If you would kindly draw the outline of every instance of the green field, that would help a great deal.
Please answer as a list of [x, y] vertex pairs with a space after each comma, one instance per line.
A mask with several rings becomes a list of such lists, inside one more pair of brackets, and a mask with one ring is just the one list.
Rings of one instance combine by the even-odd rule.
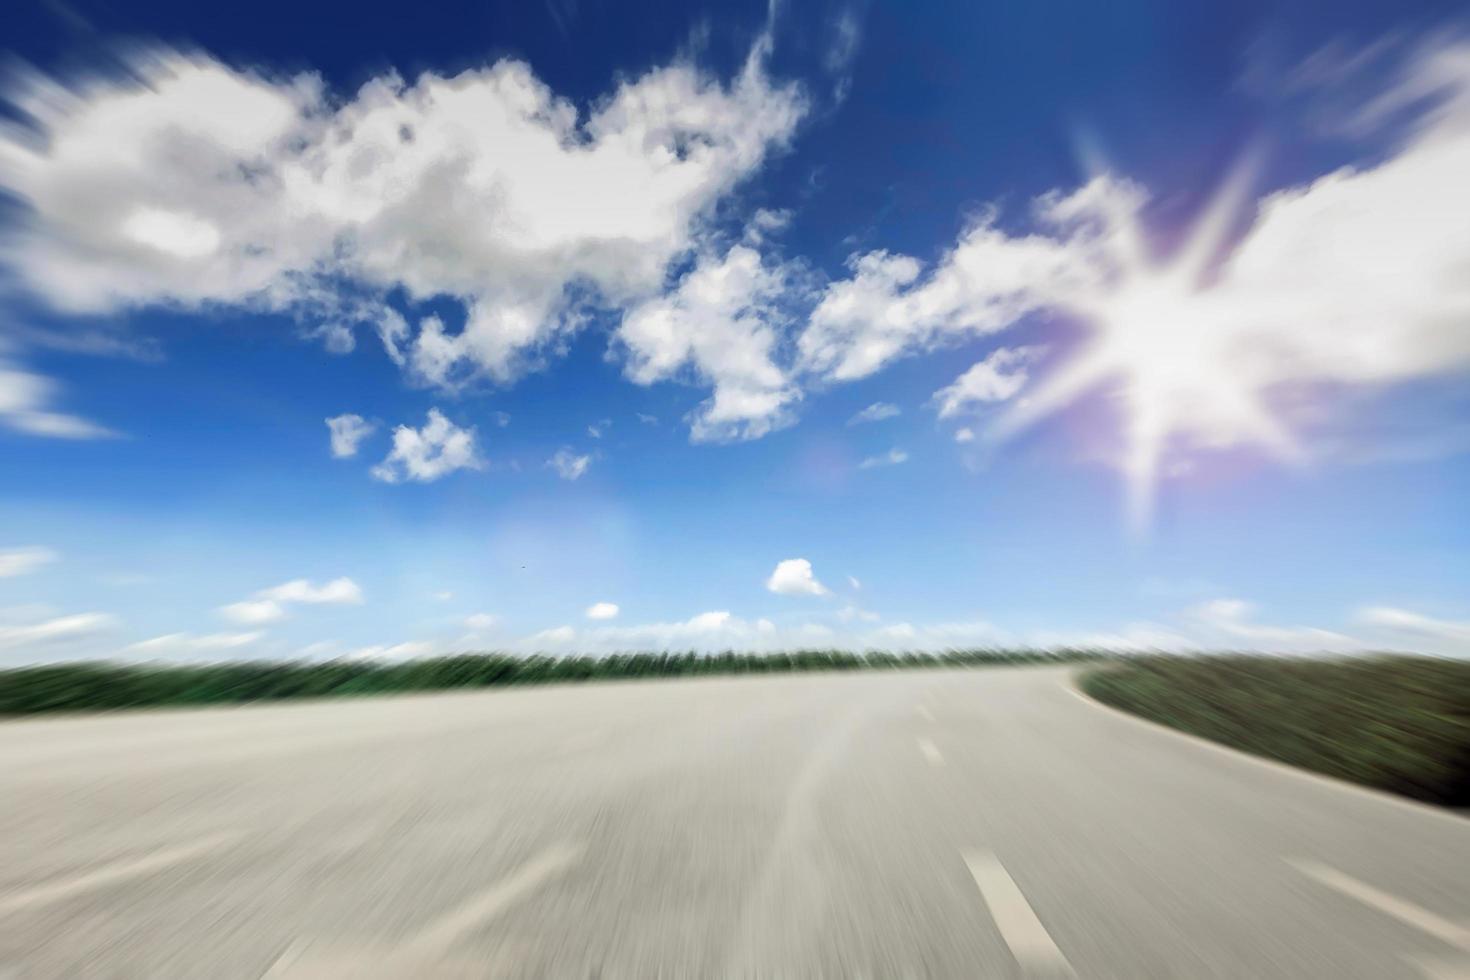
[[1242, 750], [1360, 784], [1447, 806], [1470, 807], [1470, 662], [1407, 656], [1319, 659], [1224, 655], [1219, 656], [1134, 658], [1086, 673], [1081, 687], [1099, 701], [1143, 717]]
[[986, 650], [954, 650], [939, 654], [825, 651], [814, 650], [772, 654], [633, 653], [599, 657], [549, 657], [480, 653], [389, 663], [365, 661], [297, 662], [249, 662], [203, 665], [126, 665], [109, 662], [69, 663], [0, 671], [0, 716], [62, 711], [88, 711], [363, 695], [546, 683], [707, 675], [872, 669], [914, 669], [1036, 663], [1068, 663], [1102, 658], [1104, 654], [1086, 651]]

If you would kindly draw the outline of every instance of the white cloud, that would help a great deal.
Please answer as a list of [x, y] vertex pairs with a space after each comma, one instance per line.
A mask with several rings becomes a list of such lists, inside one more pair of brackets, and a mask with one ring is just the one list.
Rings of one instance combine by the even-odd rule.
[[476, 450], [476, 430], [473, 426], [462, 428], [455, 425], [436, 408], [430, 408], [425, 426], [417, 430], [405, 424], [394, 427], [393, 446], [388, 456], [370, 471], [373, 477], [384, 482], [397, 483], [406, 479], [421, 482], [431, 482], [460, 469], [481, 469], [484, 465]]
[[[38, 295], [66, 311], [105, 312], [137, 306], [231, 304], [286, 310], [328, 326], [330, 339], [359, 324], [377, 328], [394, 359], [420, 381], [452, 387], [477, 377], [512, 379], [580, 321], [576, 307], [591, 293], [613, 305], [635, 302], [659, 291], [669, 262], [684, 251], [711, 208], [791, 136], [806, 107], [796, 86], [773, 84], [764, 67], [771, 41], [763, 35], [734, 79], [722, 83], [684, 59], [623, 80], [585, 113], [540, 82], [525, 63], [508, 59], [450, 77], [427, 72], [411, 83], [392, 73], [370, 79], [350, 98], [328, 92], [317, 74], [281, 79], [231, 68], [209, 57], [158, 49], [132, 56], [129, 72], [67, 85], [31, 72], [9, 95], [35, 129], [0, 133], [0, 187], [27, 205], [27, 218], [0, 243], [0, 260]], [[412, 325], [383, 309], [380, 298], [397, 287], [413, 299], [448, 295], [464, 304], [464, 327], [451, 331], [433, 317]]]
[[1013, 397], [1028, 381], [1028, 373], [1024, 365], [1034, 356], [1035, 348], [1002, 348], [997, 349], [963, 373], [950, 385], [936, 392], [933, 397], [940, 418], [951, 418], [975, 403], [989, 404], [1005, 401]]
[[258, 632], [220, 633], [199, 635], [183, 632], [160, 636], [137, 642], [123, 648], [122, 653], [131, 656], [177, 657], [216, 653], [232, 653], [253, 645], [264, 635]]
[[854, 591], [860, 591], [862, 588], [862, 584], [860, 580], [854, 576], [849, 575], [847, 578], [850, 588]]
[[577, 631], [569, 625], [565, 625], [557, 627], [550, 628], [534, 634], [527, 639], [527, 643], [534, 649], [539, 649], [564, 646], [575, 641], [577, 636]]
[[640, 412], [635, 413], [637, 419], [642, 423], [650, 425], [657, 425], [659, 420], [658, 420], [657, 416]]
[[588, 425], [586, 430], [589, 437], [596, 439], [601, 439], [612, 425], [612, 419], [602, 419]]
[[900, 448], [893, 448], [886, 453], [865, 458], [858, 465], [859, 469], [869, 469], [902, 464], [909, 459], [908, 453]]
[[511, 418], [510, 414], [504, 411], [496, 411], [492, 413], [491, 417], [497, 427], [503, 428], [509, 425]]
[[554, 469], [563, 480], [575, 481], [585, 474], [593, 460], [589, 454], [579, 455], [564, 447], [548, 459], [546, 465]]
[[1408, 137], [1374, 163], [1344, 169], [1263, 198], [1239, 243], [1228, 249], [1229, 235], [1246, 212], [1254, 173], [1250, 160], [1232, 173], [1176, 252], [1161, 261], [1150, 255], [1141, 221], [1146, 195], [1141, 187], [1104, 175], [1071, 193], [1047, 193], [1036, 201], [1037, 232], [1013, 235], [999, 229], [994, 212], [983, 214], [930, 270], [913, 257], [874, 251], [851, 259], [852, 275], [827, 287], [797, 343], [803, 367], [833, 381], [865, 377], [902, 355], [1010, 327], [1032, 312], [1053, 311], [1076, 316], [1092, 335], [1003, 417], [997, 433], [1010, 433], [1100, 388], [1115, 391], [1129, 416], [1120, 464], [1130, 474], [1136, 516], [1144, 517], [1166, 445], [1205, 448], [1255, 443], [1286, 459], [1298, 456], [1296, 433], [1272, 413], [1281, 394], [1310, 388], [1322, 399], [1325, 385], [1379, 385], [1470, 373], [1470, 291], [1464, 288], [1470, 257], [1470, 180], [1470, 43], [1424, 48], [1406, 65], [1401, 82], [1365, 114], [1376, 119], [1418, 111]]
[[225, 618], [235, 622], [252, 625], [273, 622], [284, 617], [285, 611], [279, 602], [267, 599], [247, 600], [221, 606], [218, 611]]
[[838, 619], [844, 623], [853, 621], [876, 622], [882, 618], [878, 613], [869, 610], [865, 610], [855, 605], [850, 605], [840, 610], [837, 614]]
[[838, 74], [846, 72], [857, 52], [861, 38], [861, 25], [859, 12], [855, 6], [849, 6], [839, 11], [832, 23], [829, 35], [830, 43], [823, 55], [824, 67], [831, 73]]
[[114, 436], [112, 431], [74, 415], [54, 411], [51, 407], [58, 386], [50, 379], [23, 369], [0, 357], [0, 424], [19, 432], [36, 436], [71, 439], [92, 439]]
[[17, 548], [0, 549], [0, 578], [11, 577], [29, 574], [43, 566], [57, 561], [60, 556], [52, 549], [36, 546], [29, 546]]
[[1320, 628], [1295, 626], [1287, 627], [1259, 624], [1253, 620], [1254, 604], [1234, 598], [1221, 598], [1201, 603], [1186, 612], [1203, 645], [1215, 647], [1237, 645], [1243, 642], [1251, 649], [1267, 652], [1295, 652], [1348, 651], [1362, 649], [1362, 643], [1353, 637]]
[[61, 644], [91, 637], [111, 629], [117, 625], [116, 618], [108, 614], [95, 612], [68, 615], [29, 623], [0, 623], [0, 651], [27, 650], [33, 648], [48, 648]]
[[605, 620], [615, 618], [619, 613], [620, 609], [617, 604], [609, 602], [597, 602], [587, 608], [585, 614], [589, 619], [598, 620]]
[[1200, 650], [1201, 645], [1198, 639], [1171, 627], [1146, 621], [1128, 623], [1120, 629], [1065, 632], [1047, 631], [1033, 634], [1026, 639], [1026, 645], [1049, 649], [1100, 649], [1121, 652], [1141, 652], [1158, 651], [1179, 652]]
[[829, 594], [829, 590], [814, 576], [811, 564], [806, 558], [794, 558], [780, 561], [766, 582], [766, 588], [773, 593], [788, 595], [803, 595], [824, 596]]
[[465, 627], [473, 631], [480, 632], [491, 630], [499, 624], [499, 617], [486, 613], [477, 613], [466, 617], [464, 621]]
[[351, 660], [397, 661], [414, 659], [433, 655], [437, 650], [434, 644], [424, 641], [408, 641], [390, 645], [372, 645], [354, 649], [345, 654], [345, 658]]
[[1470, 621], [1448, 620], [1394, 607], [1374, 606], [1361, 609], [1356, 618], [1360, 624], [1381, 629], [1401, 642], [1407, 638], [1426, 652], [1463, 655], [1470, 652]]
[[768, 642], [775, 627], [765, 619], [752, 622], [735, 617], [729, 611], [719, 610], [701, 613], [683, 621], [653, 623], [625, 626], [601, 626], [578, 630], [568, 625], [546, 630], [526, 638], [520, 645], [531, 650], [606, 652], [621, 650], [754, 649], [769, 649]]
[[341, 577], [318, 586], [305, 579], [296, 579], [256, 592], [252, 598], [222, 606], [217, 610], [221, 616], [234, 622], [249, 625], [259, 625], [279, 620], [286, 615], [286, 606], [292, 604], [360, 604], [365, 600], [360, 588], [351, 578]]
[[780, 626], [768, 619], [745, 619], [725, 610], [714, 610], [676, 621], [614, 626], [596, 626], [580, 629], [564, 626], [534, 634], [510, 645], [521, 650], [595, 654], [622, 651], [659, 650], [717, 652], [727, 650], [758, 652], [788, 651], [816, 647], [850, 650], [893, 649], [924, 651], [991, 646], [1001, 643], [1002, 634], [991, 624], [981, 621], [951, 622], [922, 625], [902, 623], [887, 627], [853, 630], [810, 621]]
[[351, 578], [341, 577], [318, 586], [305, 579], [296, 579], [261, 591], [256, 594], [258, 598], [287, 603], [328, 604], [361, 604], [364, 600], [361, 589]]
[[344, 414], [326, 419], [325, 423], [329, 429], [331, 454], [336, 458], [347, 458], [355, 456], [361, 443], [376, 430], [377, 425], [356, 414]]
[[755, 249], [737, 244], [721, 257], [703, 253], [669, 294], [645, 302], [628, 311], [616, 335], [627, 353], [626, 376], [642, 386], [678, 377], [686, 371], [699, 381], [713, 386], [713, 395], [690, 416], [692, 441], [721, 442], [758, 438], [793, 421], [791, 407], [800, 396], [799, 388], [775, 359], [787, 318], [780, 303], [790, 287], [790, 271], [784, 266], [767, 264]]
[[976, 437], [975, 432], [970, 427], [961, 427], [954, 432], [954, 442], [962, 444], [972, 442]]
[[1042, 236], [1011, 238], [994, 227], [995, 215], [989, 212], [968, 230], [926, 279], [918, 259], [876, 251], [850, 259], [852, 277], [828, 284], [797, 342], [803, 368], [833, 380], [853, 380], [871, 375], [901, 355], [964, 336], [991, 333], [1011, 325], [1024, 314], [1095, 274], [1078, 260], [1076, 246]]
[[900, 415], [902, 410], [896, 405], [884, 402], [875, 402], [858, 412], [848, 420], [847, 425], [852, 426], [864, 423], [880, 421]]

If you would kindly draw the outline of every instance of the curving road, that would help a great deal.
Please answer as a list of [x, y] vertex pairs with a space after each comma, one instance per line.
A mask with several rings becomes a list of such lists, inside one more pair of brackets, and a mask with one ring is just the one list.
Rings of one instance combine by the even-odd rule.
[[1260, 763], [1147, 725], [1083, 700], [1056, 669], [994, 669], [628, 683], [0, 723], [0, 978], [763, 977], [1433, 978], [1470, 978], [1470, 821]]

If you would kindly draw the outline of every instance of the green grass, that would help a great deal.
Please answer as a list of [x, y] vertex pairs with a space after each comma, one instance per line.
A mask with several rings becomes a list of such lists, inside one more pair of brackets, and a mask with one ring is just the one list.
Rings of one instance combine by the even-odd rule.
[[1074, 662], [1104, 656], [1089, 651], [960, 650], [937, 654], [857, 653], [815, 650], [776, 654], [637, 653], [598, 657], [523, 657], [494, 653], [468, 654], [402, 662], [252, 662], [199, 665], [129, 665], [110, 662], [70, 663], [0, 671], [0, 716], [170, 706], [183, 706], [506, 686], [524, 684], [705, 675]]
[[1407, 656], [1307, 659], [1236, 655], [1188, 657], [1143, 657], [1090, 671], [1082, 678], [1081, 687], [1096, 700], [1155, 721], [1235, 748], [1359, 784], [1446, 806], [1470, 807], [1470, 662]]

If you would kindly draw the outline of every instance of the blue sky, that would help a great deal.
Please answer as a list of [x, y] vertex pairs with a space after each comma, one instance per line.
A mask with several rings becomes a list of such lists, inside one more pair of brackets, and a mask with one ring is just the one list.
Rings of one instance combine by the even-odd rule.
[[487, 647], [551, 651], [1099, 643], [1127, 647], [1470, 651], [1470, 387], [1470, 35], [1454, 4], [763, 4], [623, 6], [591, 2], [449, 5], [407, 20], [400, 9], [259, 4], [207, 13], [183, 3], [138, 10], [55, 0], [23, 7], [8, 31], [0, 187], [0, 663], [72, 658], [399, 657]]

